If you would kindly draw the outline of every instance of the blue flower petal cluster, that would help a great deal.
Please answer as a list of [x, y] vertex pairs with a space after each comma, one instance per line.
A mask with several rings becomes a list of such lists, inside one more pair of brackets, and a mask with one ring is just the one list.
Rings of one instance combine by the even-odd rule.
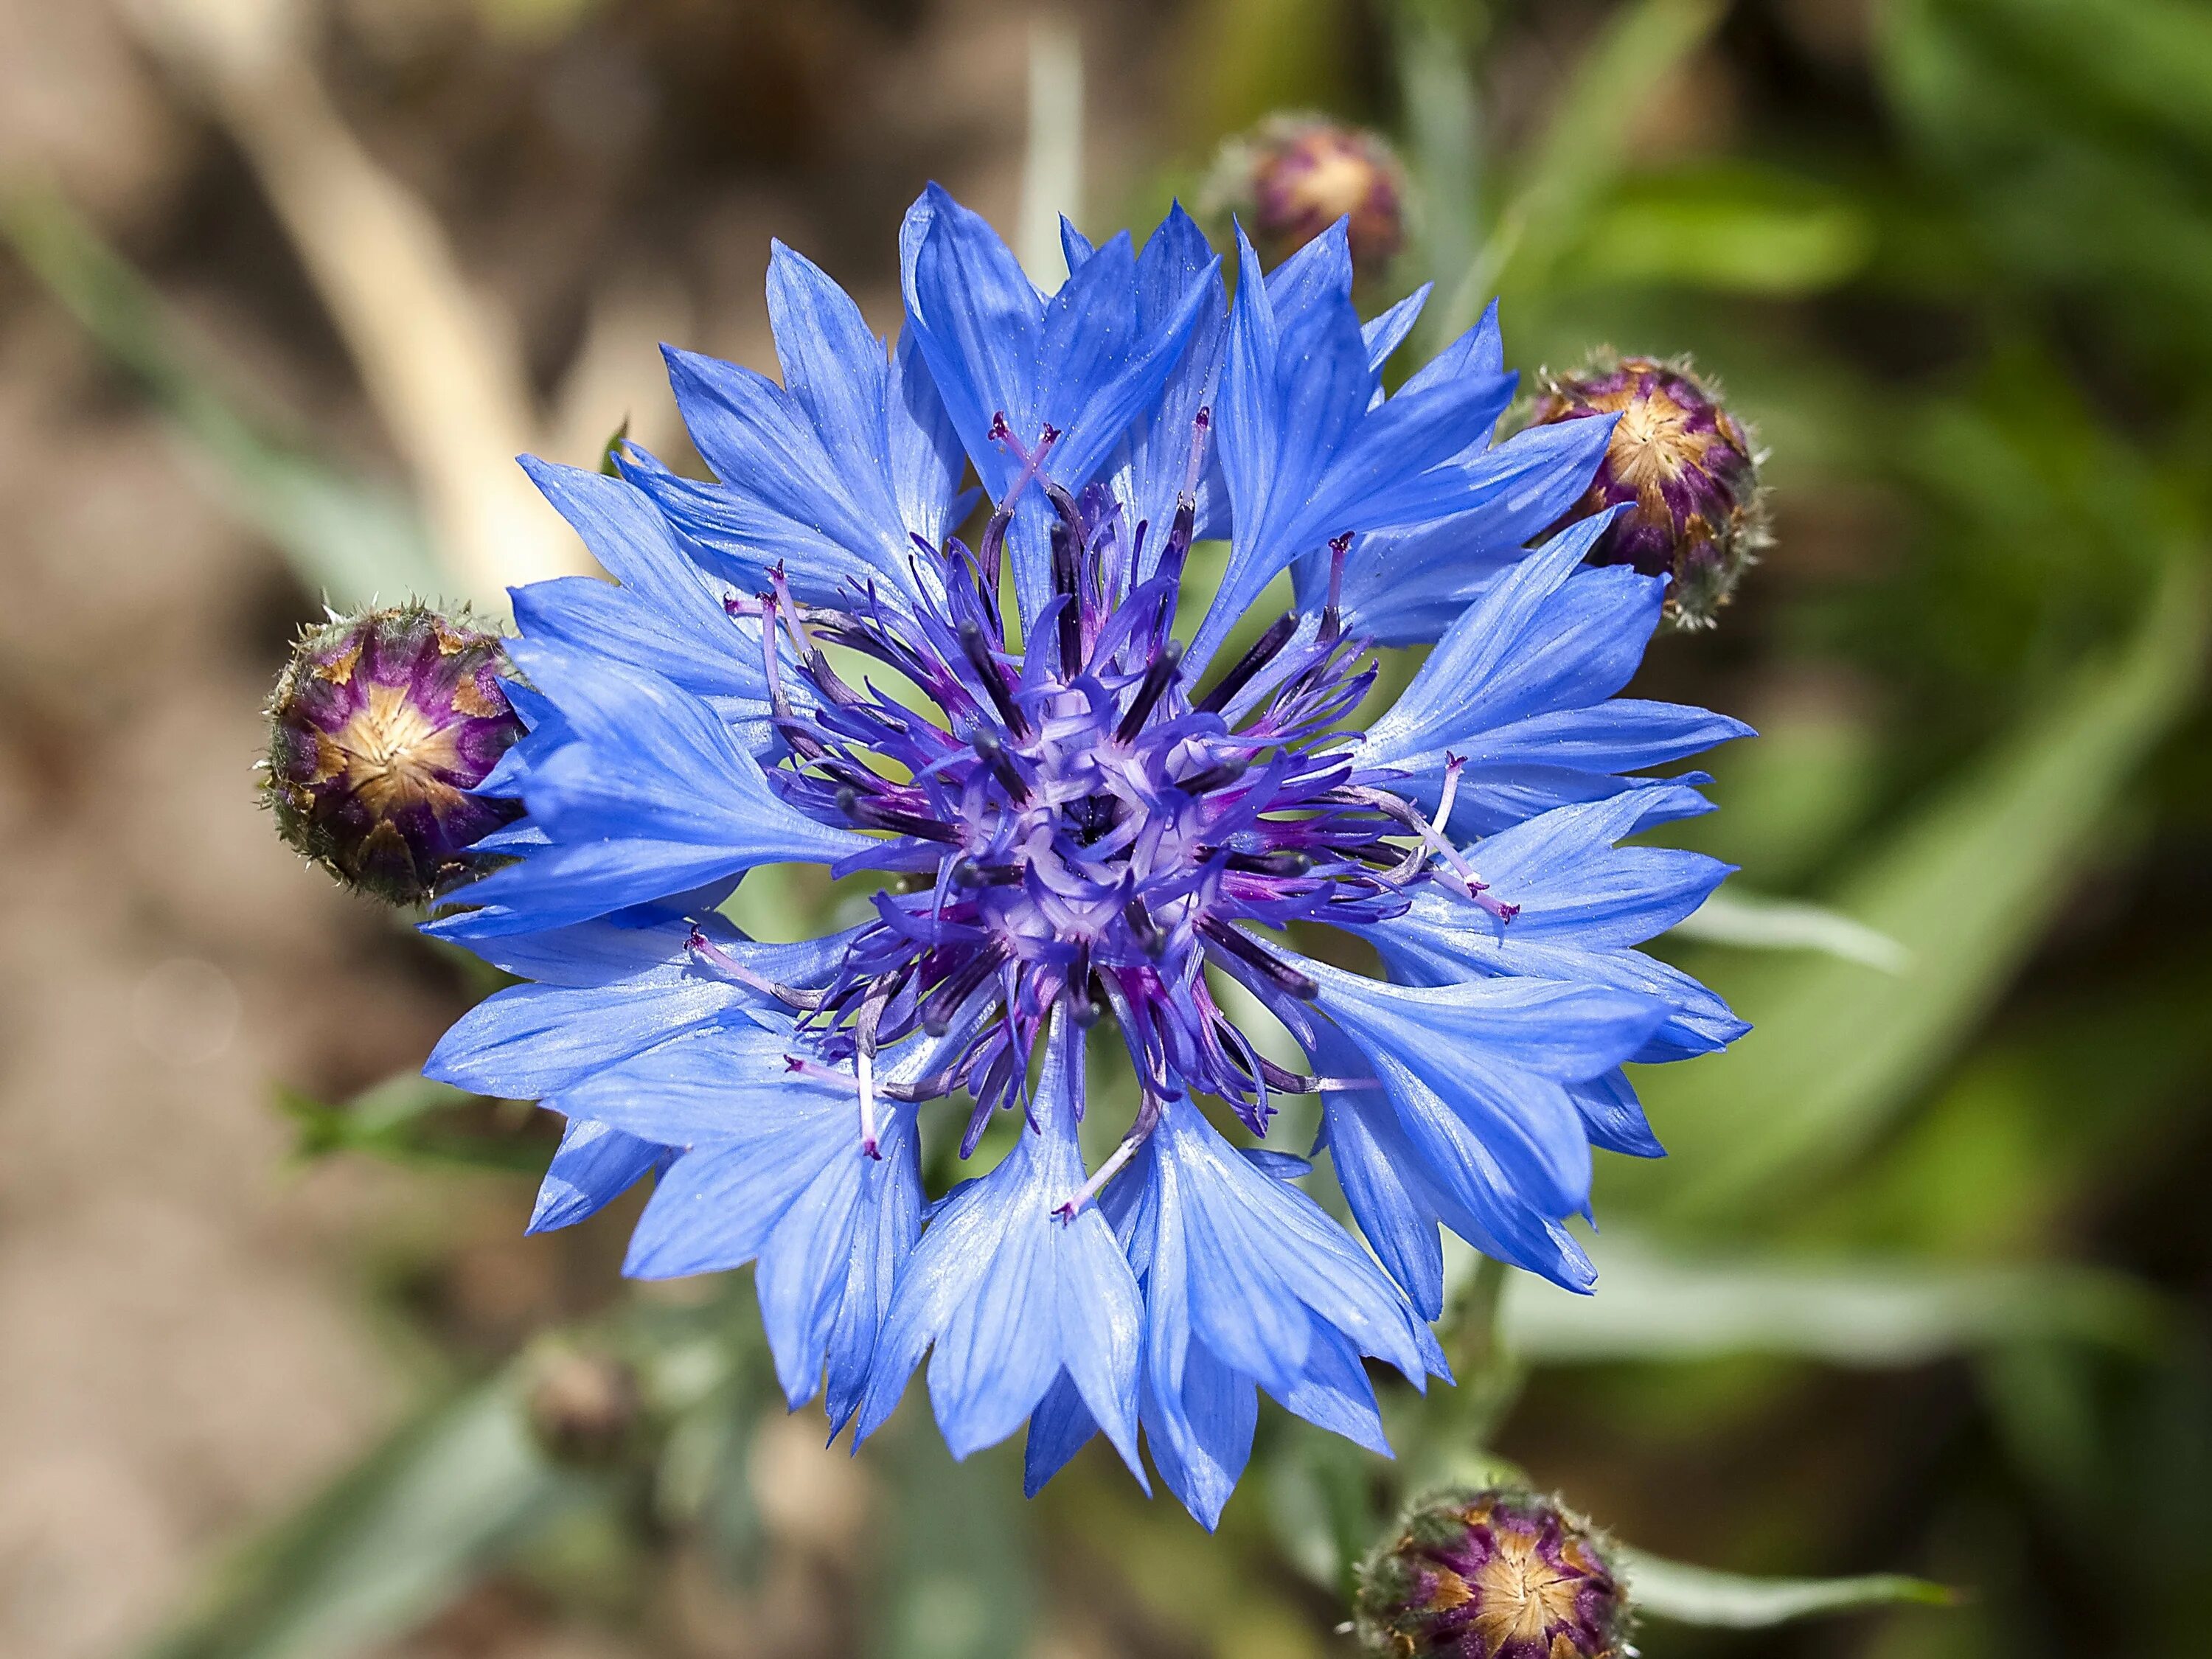
[[[1382, 376], [1425, 295], [1361, 323], [1342, 227], [1267, 272], [1240, 235], [1233, 305], [1216, 254], [1179, 210], [1143, 244], [1065, 236], [1069, 279], [1042, 294], [985, 222], [933, 187], [902, 234], [903, 329], [887, 344], [820, 270], [778, 246], [768, 280], [781, 379], [672, 351], [671, 380], [709, 482], [626, 450], [617, 477], [530, 462], [532, 475], [615, 580], [564, 579], [519, 590], [516, 707], [530, 728], [481, 787], [523, 811], [485, 846], [507, 859], [428, 926], [519, 978], [448, 1032], [427, 1069], [471, 1091], [538, 1100], [568, 1119], [532, 1227], [566, 1226], [653, 1176], [626, 1267], [651, 1278], [750, 1265], [784, 1391], [872, 1434], [921, 1370], [945, 1440], [961, 1455], [1026, 1429], [1032, 1491], [1095, 1436], [1213, 1525], [1249, 1455], [1259, 1397], [1384, 1452], [1370, 1358], [1421, 1384], [1448, 1371], [1428, 1324], [1443, 1309], [1442, 1233], [1577, 1290], [1594, 1276], [1565, 1223], [1588, 1212], [1593, 1150], [1659, 1153], [1622, 1066], [1715, 1051], [1744, 1030], [1716, 996], [1635, 948], [1698, 908], [1728, 869], [1697, 854], [1619, 845], [1638, 830], [1707, 810], [1699, 774], [1654, 775], [1747, 729], [1705, 711], [1620, 697], [1659, 617], [1664, 580], [1583, 562], [1603, 519], [1542, 538], [1583, 493], [1607, 435], [1601, 419], [1495, 439], [1511, 392], [1493, 312], [1391, 392]], [[876, 883], [857, 924], [797, 945], [748, 939], [720, 911], [749, 871], [798, 861]], [[1264, 1144], [1285, 1097], [1310, 1096], [1351, 1231], [1304, 1188], [1311, 1166]], [[1358, 731], [1381, 647], [1431, 647], [1403, 695]], [[1270, 1060], [1233, 1017], [1249, 996], [1297, 1039], [1309, 1070]], [[1388, 976], [1354, 974], [1300, 950], [1329, 928], [1365, 941]], [[1194, 546], [1225, 541], [1224, 572], [1202, 606], [1183, 604]], [[1246, 614], [1285, 575], [1292, 604], [1252, 638]]]

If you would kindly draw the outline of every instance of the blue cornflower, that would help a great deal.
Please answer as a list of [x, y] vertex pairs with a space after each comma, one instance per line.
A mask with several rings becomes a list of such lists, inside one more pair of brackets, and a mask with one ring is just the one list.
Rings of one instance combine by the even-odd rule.
[[[1727, 869], [1696, 854], [1615, 847], [1632, 830], [1705, 810], [1698, 776], [1647, 775], [1746, 729], [1707, 712], [1618, 698], [1659, 617], [1664, 579], [1582, 563], [1603, 519], [1527, 547], [1583, 493], [1608, 433], [1595, 418], [1493, 441], [1511, 392], [1492, 314], [1389, 396], [1379, 378], [1423, 296], [1361, 325], [1341, 227], [1267, 274], [1240, 237], [1234, 306], [1212, 250], [1179, 210], [1143, 245], [1066, 236], [1070, 278], [1042, 295], [984, 222], [932, 188], [903, 232], [904, 329], [888, 349], [826, 276], [779, 246], [769, 280], [783, 379], [672, 352], [677, 398], [715, 482], [686, 480], [633, 450], [616, 478], [532, 462], [533, 477], [617, 581], [561, 580], [518, 592], [515, 708], [530, 727], [482, 787], [526, 811], [483, 846], [508, 858], [430, 927], [520, 977], [448, 1033], [429, 1072], [482, 1092], [539, 1099], [569, 1120], [532, 1224], [567, 1225], [654, 1173], [627, 1270], [658, 1277], [755, 1264], [763, 1318], [786, 1394], [872, 1433], [922, 1364], [945, 1439], [962, 1455], [1028, 1425], [1031, 1489], [1102, 1431], [1141, 1480], [1140, 1438], [1165, 1484], [1211, 1526], [1249, 1456], [1258, 1392], [1367, 1446], [1386, 1449], [1365, 1358], [1422, 1382], [1446, 1369], [1427, 1323], [1442, 1308], [1441, 1224], [1493, 1255], [1578, 1288], [1592, 1275], [1562, 1223], [1588, 1209], [1591, 1147], [1658, 1152], [1620, 1066], [1717, 1049], [1743, 1029], [1707, 990], [1632, 948], [1695, 908]], [[885, 878], [858, 926], [799, 945], [746, 939], [717, 910], [748, 870], [795, 860]], [[1229, 1139], [1265, 1139], [1283, 1095], [1318, 1095], [1324, 1148], [1370, 1250], [1301, 1188], [1304, 1161]], [[1110, 1042], [1127, 1057], [1127, 1118], [1109, 1155], [1085, 1165], [1086, 1056]], [[1345, 726], [1374, 687], [1377, 643], [1432, 645], [1426, 664], [1363, 739]], [[1010, 1151], [933, 1200], [923, 1186], [925, 1122], [969, 1160], [1001, 1112]], [[1265, 1058], [1218, 996], [1225, 975], [1284, 1024], [1312, 1058], [1309, 1073]], [[1337, 928], [1371, 945], [1390, 976], [1375, 980], [1294, 952], [1290, 929]], [[1175, 626], [1194, 542], [1228, 541], [1218, 592], [1180, 641]], [[1287, 573], [1294, 604], [1232, 660], [1214, 660], [1263, 589]], [[962, 538], [970, 469], [989, 505], [973, 547]], [[907, 682], [896, 698], [854, 666]]]

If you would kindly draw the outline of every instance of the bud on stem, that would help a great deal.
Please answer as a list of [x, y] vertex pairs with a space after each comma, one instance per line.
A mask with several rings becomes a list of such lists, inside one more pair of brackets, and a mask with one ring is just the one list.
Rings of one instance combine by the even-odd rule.
[[1349, 248], [1356, 276], [1366, 283], [1379, 279], [1406, 242], [1407, 187], [1404, 169], [1387, 141], [1374, 133], [1311, 114], [1276, 114], [1253, 130], [1225, 143], [1202, 191], [1203, 204], [1211, 216], [1236, 216], [1267, 265], [1279, 263], [1347, 216]]
[[1645, 574], [1672, 576], [1665, 605], [1666, 618], [1685, 629], [1711, 626], [1756, 554], [1771, 541], [1758, 474], [1759, 453], [1751, 432], [1722, 404], [1717, 387], [1694, 374], [1686, 360], [1665, 363], [1649, 358], [1601, 356], [1577, 374], [1546, 377], [1528, 416], [1529, 427], [1613, 414], [1617, 418], [1605, 455], [1587, 493], [1561, 525], [1626, 505], [1590, 556], [1594, 563], [1630, 563]]
[[268, 705], [271, 734], [263, 791], [285, 841], [346, 884], [398, 905], [423, 902], [472, 872], [467, 848], [520, 814], [520, 804], [471, 794], [523, 729], [503, 690], [504, 650], [497, 635], [418, 604], [339, 617], [303, 631]]
[[1625, 1653], [1629, 1608], [1606, 1543], [1589, 1524], [1555, 1501], [1524, 1491], [1492, 1488], [1440, 1492], [1413, 1502], [1358, 1571], [1355, 1629], [1369, 1659], [1615, 1659]]

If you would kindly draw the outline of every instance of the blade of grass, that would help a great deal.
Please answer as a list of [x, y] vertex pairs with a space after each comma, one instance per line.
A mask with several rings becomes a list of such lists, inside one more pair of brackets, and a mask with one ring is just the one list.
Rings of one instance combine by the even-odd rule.
[[1719, 0], [1642, 0], [1620, 12], [1580, 61], [1560, 95], [1520, 185], [1501, 213], [1474, 262], [1439, 311], [1437, 338], [1449, 340], [1473, 324], [1492, 292], [1509, 288], [1517, 295], [1542, 289], [1553, 264], [1581, 235], [1587, 220], [1627, 161], [1634, 129], [1654, 93], [1705, 42], [1726, 9]]
[[1902, 974], [1911, 963], [1911, 954], [1899, 941], [1846, 915], [1820, 906], [1740, 892], [1731, 889], [1715, 892], [1700, 908], [1672, 929], [1674, 936], [1747, 949], [1815, 951], [1892, 975]]

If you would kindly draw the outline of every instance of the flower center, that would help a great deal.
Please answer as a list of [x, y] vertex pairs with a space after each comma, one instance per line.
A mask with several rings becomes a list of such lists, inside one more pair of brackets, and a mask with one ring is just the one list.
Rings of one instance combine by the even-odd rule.
[[[726, 599], [733, 614], [761, 617], [772, 703], [789, 756], [769, 776], [787, 801], [819, 818], [885, 834], [895, 846], [867, 860], [906, 879], [874, 895], [875, 918], [856, 933], [832, 981], [798, 1000], [812, 1037], [828, 1059], [856, 1061], [864, 1147], [874, 1150], [875, 1054], [912, 1034], [958, 1035], [944, 1069], [907, 1091], [918, 1098], [968, 1088], [976, 1100], [961, 1152], [969, 1154], [995, 1109], [1020, 1097], [1031, 1048], [1056, 1003], [1086, 1027], [1110, 1016], [1133, 1060], [1143, 1095], [1137, 1133], [1147, 1130], [1161, 1101], [1194, 1090], [1218, 1096], [1262, 1134], [1273, 1111], [1269, 1091], [1313, 1086], [1261, 1058], [1216, 1004], [1203, 969], [1210, 963], [1270, 995], [1310, 997], [1312, 983], [1237, 924], [1374, 919], [1399, 913], [1442, 842], [1419, 814], [1358, 774], [1352, 737], [1337, 728], [1364, 697], [1376, 672], [1362, 641], [1343, 636], [1332, 612], [1316, 628], [1285, 617], [1206, 686], [1191, 684], [1170, 629], [1195, 520], [1194, 491], [1210, 417], [1196, 420], [1188, 483], [1164, 534], [1094, 485], [1078, 501], [1042, 474], [1056, 432], [1026, 447], [998, 420], [994, 434], [1021, 464], [975, 548], [917, 546], [918, 586], [943, 599], [896, 608], [870, 586], [845, 608], [797, 604], [779, 576], [757, 600]], [[1003, 551], [1024, 495], [1035, 490], [1049, 539], [1054, 590], [1013, 647], [999, 603]], [[934, 704], [927, 713], [838, 675], [827, 644], [896, 670]], [[791, 647], [808, 697], [793, 701], [775, 647], [779, 632]]]

